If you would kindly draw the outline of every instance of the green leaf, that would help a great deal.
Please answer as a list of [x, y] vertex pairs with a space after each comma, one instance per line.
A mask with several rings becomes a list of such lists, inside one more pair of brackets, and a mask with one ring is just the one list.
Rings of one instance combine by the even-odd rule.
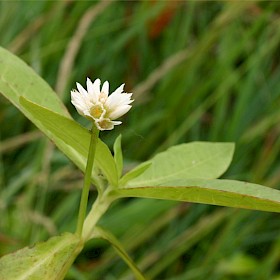
[[136, 178], [146, 171], [151, 165], [153, 163], [150, 161], [146, 161], [139, 165], [138, 166], [127, 173], [122, 177], [119, 183], [120, 186], [124, 186], [128, 183], [127, 182], [131, 181], [131, 180]]
[[35, 71], [19, 58], [3, 48], [0, 47], [0, 92], [8, 99], [18, 108], [26, 115], [28, 113], [25, 109], [20, 107], [19, 100], [20, 96], [26, 97], [29, 100], [35, 103], [45, 107], [55, 112], [69, 117], [69, 113], [64, 105], [48, 84], [40, 77], [35, 73]]
[[25, 248], [10, 254], [6, 255], [0, 259], [0, 279], [11, 280], [48, 280], [52, 279], [57, 280], [63, 279], [76, 257], [82, 249], [83, 245], [78, 236], [70, 233], [64, 233], [64, 235], [53, 237], [46, 242], [38, 243], [32, 248]]
[[138, 186], [130, 185], [128, 184], [125, 188], [121, 188], [117, 190], [120, 197], [138, 197], [162, 199], [183, 201], [232, 207], [273, 212], [280, 212], [280, 191], [270, 188], [255, 184], [231, 180], [226, 180], [188, 179], [168, 181], [160, 184]]
[[115, 141], [113, 149], [114, 151], [114, 158], [116, 165], [118, 173], [118, 177], [120, 178], [122, 174], [123, 168], [123, 159], [121, 143], [121, 135], [119, 135]]
[[[57, 145], [60, 150], [61, 150], [83, 170], [85, 170], [86, 161], [89, 147], [90, 137], [90, 133], [76, 122], [68, 118], [47, 109], [31, 102], [21, 96], [20, 103], [25, 110], [36, 125]], [[95, 158], [95, 163], [102, 171], [110, 183], [115, 186], [118, 184], [118, 177], [115, 163], [111, 153], [107, 146], [99, 139], [98, 141]]]
[[100, 227], [95, 227], [93, 232], [91, 238], [100, 238], [105, 240], [112, 244], [121, 258], [122, 258], [131, 269], [133, 272], [136, 278], [137, 279], [141, 280], [145, 280], [146, 278], [138, 268], [131, 258], [129, 256], [125, 250], [122, 245], [116, 238], [113, 234]]
[[142, 174], [133, 180], [128, 184], [135, 186], [149, 186], [163, 182], [170, 181], [174, 179], [188, 179], [192, 178], [209, 179], [214, 179], [220, 177], [227, 169], [232, 159], [234, 148], [234, 143], [219, 143], [197, 142], [193, 142], [191, 143], [183, 144], [172, 147], [166, 151], [158, 154], [152, 159], [149, 161], [153, 164]]

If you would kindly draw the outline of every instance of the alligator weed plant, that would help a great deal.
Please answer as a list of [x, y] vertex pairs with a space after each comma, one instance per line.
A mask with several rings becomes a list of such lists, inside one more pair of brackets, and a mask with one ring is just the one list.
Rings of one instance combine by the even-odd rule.
[[[79, 113], [93, 124], [90, 132], [72, 119], [62, 102], [47, 84], [25, 63], [5, 49], [0, 48], [0, 92], [11, 102], [44, 133], [80, 169], [85, 173], [76, 228], [74, 233], [67, 232], [36, 244], [31, 248], [24, 248], [0, 258], [0, 280], [39, 279], [43, 280], [58, 279], [64, 279], [70, 267], [84, 247], [85, 243], [94, 238], [101, 238], [107, 240], [130, 268], [136, 279], [147, 279], [130, 257], [121, 244], [112, 233], [98, 226], [98, 222], [115, 200], [128, 197], [138, 197], [182, 201], [274, 212], [280, 212], [280, 191], [263, 186], [245, 182], [223, 179], [218, 179], [226, 170], [231, 162], [234, 150], [234, 143], [191, 142], [171, 147], [167, 151], [162, 152], [123, 175], [123, 160], [120, 135], [115, 141], [113, 155], [108, 147], [99, 137], [99, 132], [105, 130], [109, 131], [121, 123], [118, 119], [130, 110], [132, 102], [132, 93], [124, 93], [124, 83], [110, 94], [109, 85], [107, 81], [102, 84], [98, 78], [92, 82], [88, 77], [85, 88], [77, 82], [77, 90], [71, 90], [71, 101]], [[96, 187], [99, 194], [87, 214], [89, 190], [91, 183]]]

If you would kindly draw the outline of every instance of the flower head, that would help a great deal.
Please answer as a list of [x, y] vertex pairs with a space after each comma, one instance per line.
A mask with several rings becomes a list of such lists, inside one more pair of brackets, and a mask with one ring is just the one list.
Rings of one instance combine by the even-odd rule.
[[109, 85], [108, 81], [105, 81], [102, 86], [101, 91], [100, 89], [101, 83], [100, 79], [96, 79], [93, 83], [88, 77], [86, 82], [87, 86], [87, 90], [82, 87], [78, 82], [77, 85], [77, 90], [71, 90], [71, 101], [79, 113], [81, 115], [94, 122], [99, 130], [112, 130], [114, 126], [123, 123], [120, 121], [114, 121], [129, 111], [131, 107], [132, 99], [131, 100], [132, 93], [127, 93], [123, 92], [124, 84], [117, 88], [113, 93], [109, 95]]

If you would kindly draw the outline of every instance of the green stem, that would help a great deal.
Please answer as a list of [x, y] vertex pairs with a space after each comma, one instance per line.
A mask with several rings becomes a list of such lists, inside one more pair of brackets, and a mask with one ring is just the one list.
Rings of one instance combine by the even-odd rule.
[[99, 135], [99, 131], [94, 124], [93, 124], [91, 132], [91, 137], [88, 155], [86, 170], [84, 179], [84, 183], [80, 202], [80, 206], [79, 211], [76, 232], [79, 236], [81, 236], [83, 228], [84, 221], [86, 213], [88, 200], [89, 191], [91, 183], [91, 177], [94, 161], [96, 148]]
[[91, 233], [92, 235], [95, 226], [99, 220], [108, 209], [113, 201], [117, 198], [112, 191], [112, 189], [109, 185], [105, 192], [98, 196], [92, 207], [85, 220], [83, 229], [82, 234], [82, 238], [85, 242], [91, 238]]

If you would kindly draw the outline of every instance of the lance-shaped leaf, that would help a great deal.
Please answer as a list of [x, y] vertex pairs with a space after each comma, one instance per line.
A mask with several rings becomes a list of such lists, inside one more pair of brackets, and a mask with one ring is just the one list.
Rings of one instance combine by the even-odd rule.
[[231, 180], [227, 180], [187, 179], [179, 179], [177, 180], [167, 181], [160, 184], [148, 184], [141, 186], [128, 185], [124, 188], [121, 188], [117, 190], [120, 197], [138, 197], [162, 199], [182, 201], [216, 205], [264, 211], [276, 212], [280, 212], [280, 191], [270, 188], [255, 184]]
[[121, 184], [123, 185], [129, 181], [129, 185], [134, 186], [150, 186], [164, 182], [179, 179], [201, 178], [202, 179], [214, 179], [220, 177], [227, 169], [232, 159], [234, 150], [234, 143], [220, 143], [198, 142], [189, 143], [174, 146], [164, 152], [158, 154], [149, 161], [150, 165], [142, 174], [130, 181], [126, 178], [133, 170], [131, 171], [121, 179]]
[[78, 254], [82, 249], [83, 245], [78, 236], [70, 233], [64, 233], [63, 235], [54, 237], [45, 242], [37, 243], [33, 248], [25, 248], [10, 254], [6, 255], [0, 259], [0, 279], [11, 280], [29, 280], [33, 279], [48, 280], [52, 279], [55, 280], [62, 280]]

